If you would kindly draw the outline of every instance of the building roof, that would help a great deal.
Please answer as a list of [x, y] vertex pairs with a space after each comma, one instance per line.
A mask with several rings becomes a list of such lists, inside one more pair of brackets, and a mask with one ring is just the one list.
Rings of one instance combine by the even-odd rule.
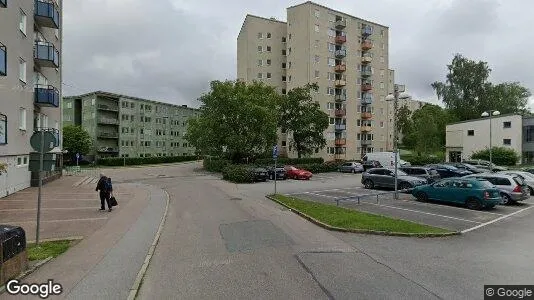
[[[451, 123], [447, 124], [446, 126], [454, 125], [458, 124], [475, 122], [477, 121], [486, 120], [489, 118], [487, 117], [482, 117], [480, 118], [474, 119], [462, 121]], [[514, 113], [510, 113], [508, 114], [504, 114], [492, 117], [495, 118], [499, 118], [513, 116], [523, 117], [522, 115]]]
[[303, 3], [291, 6], [286, 9], [289, 9], [294, 8], [299, 6], [309, 4], [324, 8], [330, 10], [330, 11], [345, 15], [350, 16], [350, 17], [364, 21], [364, 22], [380, 26], [387, 28], [389, 28], [389, 26], [366, 20], [359, 17], [354, 16], [349, 14], [348, 13], [332, 9], [332, 8], [319, 4], [316, 3], [312, 1], [308, 1]]
[[267, 18], [255, 15], [249, 14], [247, 14], [243, 22], [239, 32], [238, 37], [239, 38], [247, 20], [247, 18], [252, 17], [250, 18], [255, 18], [267, 21], [279, 23], [283, 24], [287, 24], [287, 22], [282, 21], [272, 18]]
[[180, 105], [174, 104], [158, 101], [140, 98], [126, 95], [119, 94], [103, 91], [93, 91], [95, 92], [90, 92], [85, 94], [73, 96], [66, 96], [62, 98], [64, 99], [81, 98], [94, 95], [106, 96], [118, 98], [125, 98], [153, 103], [156, 104], [165, 105], [182, 108], [183, 109], [187, 109], [196, 111], [200, 109], [189, 107], [186, 105]]

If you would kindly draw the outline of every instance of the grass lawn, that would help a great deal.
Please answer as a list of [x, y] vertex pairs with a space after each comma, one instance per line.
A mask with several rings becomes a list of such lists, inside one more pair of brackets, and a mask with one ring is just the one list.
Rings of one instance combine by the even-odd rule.
[[346, 229], [369, 230], [394, 233], [426, 234], [431, 233], [451, 233], [452, 231], [444, 229], [416, 223], [409, 221], [397, 219], [369, 213], [352, 210], [340, 207], [313, 202], [277, 194], [272, 197], [288, 206], [305, 214], [321, 222], [331, 226]]
[[43, 260], [49, 257], [53, 257], [54, 258], [60, 255], [69, 249], [77, 241], [60, 240], [62, 241], [56, 241], [44, 242], [40, 243], [38, 247], [34, 244], [28, 244], [27, 251], [28, 249], [28, 258], [30, 261], [37, 260]]

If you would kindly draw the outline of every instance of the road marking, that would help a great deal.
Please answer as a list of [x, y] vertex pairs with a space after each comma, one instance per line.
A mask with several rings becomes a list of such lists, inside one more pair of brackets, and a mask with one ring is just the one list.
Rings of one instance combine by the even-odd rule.
[[[105, 217], [101, 217], [99, 218], [83, 218], [73, 219], [55, 220], [41, 220], [40, 222], [46, 223], [59, 222], [69, 222], [88, 221], [106, 220], [109, 218]], [[36, 223], [36, 221], [24, 221], [20, 222], [16, 222], [16, 224], [27, 224]]]
[[515, 212], [511, 213], [507, 215], [502, 216], [491, 221], [484, 223], [481, 224], [471, 228], [461, 231], [461, 233], [466, 233], [480, 228], [491, 224], [507, 218], [520, 213], [529, 209], [533, 208], [534, 206], [530, 206], [528, 207]]
[[[42, 208], [41, 210], [45, 211], [56, 210], [74, 210], [81, 209], [79, 210], [86, 209], [96, 209], [99, 207], [97, 206], [94, 206], [90, 207], [76, 207], [56, 208]], [[35, 211], [38, 209], [34, 208], [17, 208], [15, 209], [0, 209], [0, 213], [4, 212], [8, 212], [27, 211]]]

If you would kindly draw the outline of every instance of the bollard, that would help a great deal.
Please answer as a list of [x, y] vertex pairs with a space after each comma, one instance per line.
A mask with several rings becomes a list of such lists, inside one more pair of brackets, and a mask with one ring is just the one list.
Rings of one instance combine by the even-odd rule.
[[379, 204], [379, 194], [375, 195], [377, 196], [377, 204]]
[[336, 199], [336, 205], [339, 206], [339, 199]]
[[359, 205], [360, 203], [360, 197], [358, 195], [357, 199]]

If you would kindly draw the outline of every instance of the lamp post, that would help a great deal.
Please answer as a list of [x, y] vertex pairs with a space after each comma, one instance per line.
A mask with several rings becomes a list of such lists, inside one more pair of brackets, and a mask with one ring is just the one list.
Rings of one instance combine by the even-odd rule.
[[396, 84], [394, 86], [394, 93], [386, 96], [385, 101], [393, 101], [394, 106], [393, 110], [394, 118], [394, 149], [394, 176], [395, 178], [394, 183], [395, 189], [394, 198], [398, 201], [398, 158], [399, 154], [398, 145], [398, 122], [397, 118], [398, 108], [398, 100], [400, 99], [405, 100], [403, 99], [408, 99], [411, 97], [405, 93], [405, 86]]
[[496, 110], [488, 110], [490, 111], [485, 111], [480, 115], [483, 117], [489, 117], [490, 126], [489, 127], [489, 143], [490, 167], [491, 169], [492, 161], [492, 117], [500, 115], [500, 112]]

